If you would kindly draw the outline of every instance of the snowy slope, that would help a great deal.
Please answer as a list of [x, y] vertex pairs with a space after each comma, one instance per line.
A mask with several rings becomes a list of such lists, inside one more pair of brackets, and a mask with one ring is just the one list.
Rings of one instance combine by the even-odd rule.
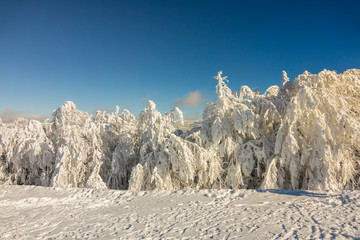
[[2, 185], [0, 189], [0, 239], [7, 239], [139, 239], [143, 238], [150, 239], [275, 239], [360, 239], [360, 191], [347, 191], [343, 193], [283, 190], [189, 190], [167, 191], [117, 191], [104, 189], [98, 190], [83, 188], [66, 189], [62, 188], [49, 188], [30, 186], [8, 186]]
[[144, 110], [137, 118], [125, 109], [121, 114], [118, 107], [114, 113], [97, 112], [94, 117], [77, 109], [74, 103], [68, 102], [53, 112], [52, 117], [43, 123], [33, 120], [20, 119], [10, 124], [0, 123], [0, 183], [82, 188], [146, 190], [204, 189], [222, 188], [279, 189], [339, 190], [360, 188], [360, 70], [352, 69], [340, 74], [333, 71], [324, 70], [318, 74], [302, 73], [291, 82], [284, 71], [281, 87], [271, 86], [263, 95], [243, 85], [238, 91], [232, 91], [226, 84], [227, 78], [222, 76], [221, 72], [215, 77], [218, 82], [216, 88], [218, 96], [216, 101], [207, 105], [203, 113], [202, 126], [182, 132], [177, 127], [184, 122], [182, 112], [177, 108], [163, 115], [157, 111], [155, 103], [150, 100]]

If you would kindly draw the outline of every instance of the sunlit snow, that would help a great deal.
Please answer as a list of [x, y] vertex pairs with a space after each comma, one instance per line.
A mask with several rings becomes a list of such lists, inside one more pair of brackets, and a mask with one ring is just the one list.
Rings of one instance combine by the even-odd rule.
[[[219, 98], [205, 107], [201, 124], [184, 123], [183, 114], [178, 107], [163, 115], [157, 110], [154, 102], [150, 101], [138, 117], [125, 110], [119, 112], [119, 106], [114, 113], [99, 111], [93, 116], [77, 109], [74, 103], [69, 101], [53, 112], [52, 117], [44, 122], [33, 120], [19, 119], [11, 123], [0, 123], [0, 239], [62, 239], [66, 238], [89, 239], [137, 239], [141, 238], [228, 239], [360, 239], [360, 192], [360, 70], [352, 69], [340, 74], [326, 70], [315, 75], [305, 72], [291, 82], [284, 71], [281, 87], [271, 86], [262, 94], [245, 86], [236, 91], [231, 91], [220, 71], [215, 78], [218, 82], [216, 89]], [[34, 186], [12, 186], [8, 185], [38, 185]]]
[[360, 118], [360, 70], [352, 69], [340, 74], [326, 70], [314, 75], [305, 71], [291, 82], [284, 71], [281, 87], [272, 86], [263, 94], [244, 86], [237, 91], [230, 90], [221, 72], [215, 77], [218, 82], [216, 88], [218, 96], [216, 101], [208, 104], [204, 110], [201, 128], [179, 131], [178, 127], [183, 121], [182, 112], [177, 108], [163, 115], [157, 110], [154, 102], [149, 101], [144, 111], [136, 117], [126, 110], [119, 113], [118, 106], [114, 113], [98, 112], [93, 116], [78, 110], [73, 102], [68, 102], [53, 112], [52, 117], [43, 123], [33, 120], [20, 119], [12, 123], [0, 123], [0, 183], [34, 185], [58, 187], [79, 187], [142, 190], [209, 189], [215, 188], [288, 189], [327, 190], [359, 189], [360, 182]]
[[280, 239], [360, 239], [360, 223], [359, 219], [360, 205], [360, 191], [346, 191], [342, 193], [320, 192], [297, 190], [182, 190], [150, 191], [117, 191], [105, 189], [71, 188], [49, 188], [30, 186], [10, 186], [2, 185], [0, 189], [0, 239], [7, 239]]

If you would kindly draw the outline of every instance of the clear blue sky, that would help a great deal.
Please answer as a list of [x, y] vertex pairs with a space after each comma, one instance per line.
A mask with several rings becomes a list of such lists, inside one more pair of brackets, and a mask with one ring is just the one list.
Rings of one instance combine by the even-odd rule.
[[[215, 90], [216, 80], [211, 78], [221, 69], [230, 78], [229, 86], [234, 90], [243, 85], [257, 87], [263, 92], [269, 85], [280, 84], [282, 70], [286, 70], [291, 80], [305, 70], [317, 73], [325, 68], [342, 72], [349, 68], [360, 68], [360, 8], [357, 1], [185, 1], [54, 1], [0, 1], [0, 112], [7, 108], [27, 113], [48, 115], [67, 100], [74, 101], [79, 109], [92, 113], [96, 109], [115, 109], [116, 104], [137, 114], [145, 107], [147, 98], [153, 99], [162, 113], [170, 110], [177, 99], [198, 90], [207, 101], [214, 101], [216, 97]], [[186, 115], [202, 111], [205, 103], [196, 109], [182, 108]]]

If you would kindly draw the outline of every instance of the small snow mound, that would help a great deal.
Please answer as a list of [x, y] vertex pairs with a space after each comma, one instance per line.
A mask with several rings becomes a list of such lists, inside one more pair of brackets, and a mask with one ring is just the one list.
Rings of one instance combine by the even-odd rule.
[[121, 118], [127, 121], [133, 121], [135, 120], [135, 116], [132, 114], [126, 109], [124, 109], [120, 115]]
[[147, 103], [147, 107], [148, 109], [152, 109], [152, 110], [156, 109], [156, 104], [151, 100], [150, 99]]
[[76, 104], [75, 106], [74, 102], [70, 101], [66, 101], [61, 108], [64, 109], [76, 109]]
[[41, 122], [40, 122], [36, 120], [29, 120], [27, 124], [26, 125], [26, 130], [30, 132], [34, 132], [34, 131], [38, 132], [42, 132], [43, 127]]

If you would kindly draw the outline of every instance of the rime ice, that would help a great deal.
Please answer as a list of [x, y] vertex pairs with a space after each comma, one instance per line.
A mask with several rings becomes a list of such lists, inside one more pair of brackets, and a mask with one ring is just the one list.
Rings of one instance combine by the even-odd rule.
[[201, 129], [192, 129], [180, 135], [175, 133], [179, 124], [183, 123], [183, 113], [177, 108], [163, 115], [157, 112], [155, 102], [149, 101], [144, 111], [137, 118], [125, 109], [120, 115], [118, 106], [115, 113], [97, 112], [95, 117], [78, 110], [73, 102], [67, 102], [53, 113], [52, 117], [43, 123], [37, 121], [20, 119], [13, 123], [0, 123], [0, 183], [50, 186], [57, 187], [83, 187], [140, 190], [165, 189], [239, 188], [332, 190], [359, 189], [360, 181], [360, 93], [360, 70], [352, 69], [340, 74], [326, 70], [314, 75], [306, 72], [296, 77], [292, 83], [284, 71], [281, 87], [271, 86], [263, 95], [245, 86], [234, 92], [226, 85], [227, 78], [222, 76], [221, 72], [215, 77], [219, 83], [216, 87], [218, 98], [214, 103], [209, 103], [204, 110]]

